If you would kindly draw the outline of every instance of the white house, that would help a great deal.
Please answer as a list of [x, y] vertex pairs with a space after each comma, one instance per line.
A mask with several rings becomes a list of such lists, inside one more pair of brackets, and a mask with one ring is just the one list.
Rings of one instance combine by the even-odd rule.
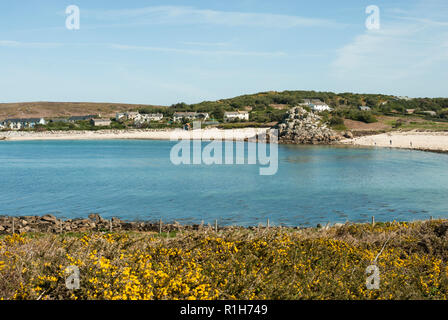
[[310, 107], [313, 111], [317, 112], [328, 111], [332, 111], [332, 107], [331, 109], [327, 104], [323, 102], [319, 99], [304, 99], [302, 103], [299, 105], [303, 106], [307, 106]]
[[207, 113], [187, 112], [175, 112], [173, 116], [173, 121], [176, 122], [182, 121], [184, 119], [190, 120], [194, 120], [198, 119], [201, 120], [205, 120], [209, 119], [209, 114]]
[[371, 108], [367, 106], [359, 106], [358, 109], [362, 111], [371, 111]]
[[226, 121], [230, 121], [235, 119], [246, 120], [246, 121], [249, 120], [249, 112], [245, 111], [237, 111], [233, 112], [225, 112], [224, 114], [224, 118]]
[[154, 113], [152, 114], [143, 114], [142, 116], [146, 119], [150, 121], [161, 121], [163, 118], [164, 117], [162, 113]]
[[435, 112], [435, 111], [422, 111], [422, 113], [427, 114], [434, 117], [438, 114]]
[[125, 112], [126, 119], [129, 120], [137, 120], [141, 118], [141, 116], [139, 112]]
[[332, 107], [331, 109], [327, 104], [323, 103], [316, 103], [311, 106], [311, 109], [316, 112], [328, 111], [332, 111]]
[[126, 113], [116, 113], [116, 118], [115, 116], [116, 121], [118, 121], [122, 119], [125, 119], [126, 117]]

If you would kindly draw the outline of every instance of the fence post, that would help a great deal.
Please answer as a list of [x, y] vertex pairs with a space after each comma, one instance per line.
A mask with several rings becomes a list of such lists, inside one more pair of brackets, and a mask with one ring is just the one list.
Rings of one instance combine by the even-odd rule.
[[376, 226], [375, 225], [375, 218], [376, 217], [372, 216], [372, 227]]
[[267, 220], [267, 228], [271, 227], [270, 226], [269, 217]]
[[15, 220], [13, 216], [12, 218], [12, 234], [16, 233], [15, 232]]
[[215, 232], [218, 232], [218, 223], [216, 218], [215, 223]]
[[162, 218], [160, 218], [159, 225], [159, 234], [163, 233], [162, 232]]

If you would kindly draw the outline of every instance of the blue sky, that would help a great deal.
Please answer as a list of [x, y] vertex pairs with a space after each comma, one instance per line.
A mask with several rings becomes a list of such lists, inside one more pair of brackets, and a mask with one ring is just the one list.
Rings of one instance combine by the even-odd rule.
[[[380, 93], [421, 97], [448, 96], [448, 0], [373, 0], [309, 1], [273, 0], [181, 1], [23, 0], [15, 1], [0, 1], [0, 102], [41, 101], [78, 101], [136, 103], [169, 105], [181, 101], [190, 103], [270, 90], [312, 90], [341, 92]], [[65, 8], [70, 5], [78, 5], [80, 12], [80, 30], [67, 30]], [[368, 30], [364, 24], [368, 16], [365, 11], [370, 4], [380, 7], [380, 30]]]

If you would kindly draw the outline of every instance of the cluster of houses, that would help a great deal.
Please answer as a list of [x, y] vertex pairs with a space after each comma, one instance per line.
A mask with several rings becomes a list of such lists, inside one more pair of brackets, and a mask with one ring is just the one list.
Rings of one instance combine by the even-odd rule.
[[[175, 112], [173, 116], [173, 121], [176, 122], [180, 122], [184, 120], [190, 121], [193, 120], [199, 120], [206, 121], [210, 119], [210, 117], [208, 113], [195, 112]], [[232, 121], [239, 120], [248, 121], [249, 119], [249, 112], [247, 111], [236, 111], [232, 112], [225, 112], [224, 115], [224, 121]]]
[[0, 121], [0, 129], [21, 130], [19, 129], [26, 128], [33, 128], [37, 125], [44, 125], [48, 122], [43, 118], [17, 118], [15, 119], [7, 119]]
[[92, 125], [99, 126], [108, 126], [112, 122], [108, 119], [99, 118], [99, 115], [85, 115], [83, 116], [72, 116], [68, 118], [56, 118], [47, 120], [43, 118], [11, 118], [0, 121], [0, 129], [20, 130], [21, 129], [31, 129], [38, 125], [45, 125], [51, 122], [57, 122], [74, 123], [77, 121], [91, 121]]
[[[309, 106], [312, 111], [317, 112], [327, 111], [331, 111], [334, 110], [330, 107], [324, 102], [319, 99], [303, 99], [303, 102], [298, 105], [305, 106]], [[371, 111], [371, 108], [367, 106], [358, 106], [359, 111]]]
[[164, 116], [160, 113], [146, 114], [142, 114], [138, 112], [130, 111], [129, 112], [117, 113], [116, 114], [116, 118], [115, 116], [116, 121], [132, 121], [134, 124], [139, 125], [146, 123], [148, 123], [151, 121], [160, 121], [162, 120]]
[[[99, 115], [84, 115], [82, 116], [72, 116], [68, 118], [57, 118], [46, 120], [43, 118], [38, 118], [6, 119], [0, 122], [0, 129], [20, 130], [21, 129], [31, 129], [38, 125], [45, 125], [51, 122], [63, 122], [74, 123], [78, 121], [89, 121], [94, 126], [108, 126], [111, 124], [111, 120], [107, 118], [103, 118]], [[129, 111], [116, 113], [115, 120], [118, 122], [131, 121], [136, 125], [140, 125], [154, 121], [162, 121], [165, 116], [161, 113], [143, 114], [136, 111]], [[191, 121], [195, 120], [206, 121], [210, 119], [209, 113], [203, 112], [175, 112], [173, 115], [173, 122]], [[225, 112], [224, 117], [224, 121], [249, 120], [249, 112], [245, 111], [236, 111], [232, 112]]]

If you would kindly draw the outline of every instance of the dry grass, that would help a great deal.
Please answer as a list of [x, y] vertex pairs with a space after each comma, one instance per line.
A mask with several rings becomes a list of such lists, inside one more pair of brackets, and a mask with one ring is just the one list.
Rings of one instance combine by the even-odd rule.
[[[4, 299], [446, 299], [448, 291], [448, 222], [440, 221], [377, 224], [374, 228], [370, 225], [348, 225], [326, 229], [258, 229], [254, 230], [240, 229], [221, 231], [217, 233], [210, 229], [206, 230], [173, 234], [169, 237], [146, 233], [88, 233], [57, 235], [45, 234], [32, 234], [4, 236], [0, 239], [0, 297]], [[366, 290], [366, 267], [372, 264], [378, 255], [376, 263], [380, 270], [380, 290]], [[65, 285], [65, 267], [75, 265], [80, 268], [81, 285], [79, 290], [68, 290]]]
[[0, 103], [0, 119], [9, 118], [19, 118], [42, 117], [62, 117], [93, 114], [100, 114], [105, 117], [114, 116], [116, 112], [120, 112], [132, 110], [137, 110], [140, 108], [148, 107], [148, 105], [122, 104], [112, 103], [96, 103], [74, 102], [25, 102], [21, 103]]

